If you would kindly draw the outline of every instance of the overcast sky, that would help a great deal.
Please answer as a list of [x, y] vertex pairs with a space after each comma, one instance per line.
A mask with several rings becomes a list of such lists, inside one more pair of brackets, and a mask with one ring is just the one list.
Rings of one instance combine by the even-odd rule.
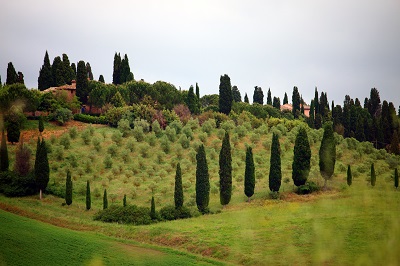
[[198, 81], [201, 95], [218, 93], [219, 79], [222, 74], [230, 75], [232, 85], [237, 85], [243, 97], [246, 92], [252, 102], [254, 86], [262, 87], [266, 99], [268, 89], [282, 101], [286, 91], [291, 102], [293, 86], [297, 86], [307, 104], [314, 97], [314, 88], [328, 93], [328, 100], [342, 105], [346, 94], [364, 101], [373, 86], [378, 89], [382, 100], [392, 101], [397, 109], [400, 104], [400, 0], [347, 0], [325, 1], [321, 0], [257, 1], [253, 0], [233, 1], [148, 0], [144, 1], [102, 0], [95, 1], [75, 0], [64, 1], [44, 0], [33, 1], [23, 0], [14, 0], [1, 2], [0, 29], [0, 75], [5, 83], [7, 63], [12, 61], [16, 70], [24, 73], [26, 86], [37, 89], [37, 79], [46, 49], [52, 62], [54, 57], [67, 53], [71, 62], [82, 60], [90, 62], [95, 79], [102, 74], [107, 82], [112, 82], [113, 60], [115, 52], [128, 55], [131, 69], [135, 77], [152, 83], [158, 80], [166, 81], [186, 90]]

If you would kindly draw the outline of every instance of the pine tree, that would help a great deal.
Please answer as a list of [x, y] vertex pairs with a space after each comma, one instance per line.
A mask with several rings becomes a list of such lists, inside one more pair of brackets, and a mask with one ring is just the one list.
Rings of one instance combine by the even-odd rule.
[[87, 181], [86, 196], [86, 210], [90, 210], [91, 208], [91, 197], [90, 184], [88, 179]]
[[255, 86], [254, 92], [253, 95], [253, 104], [256, 103], [263, 105], [263, 103], [264, 95], [261, 87]]
[[394, 185], [396, 189], [398, 189], [399, 183], [399, 179], [398, 170], [399, 169], [395, 168], [394, 177]]
[[108, 208], [108, 202], [107, 191], [105, 188], [103, 196], [103, 210]]
[[374, 165], [374, 163], [372, 163], [371, 166], [371, 172], [370, 176], [371, 180], [370, 181], [372, 186], [374, 187], [376, 183], [376, 175]]
[[246, 163], [245, 168], [244, 187], [244, 192], [247, 197], [248, 197], [248, 202], [250, 202], [250, 197], [254, 194], [255, 182], [255, 167], [253, 157], [252, 149], [249, 145], [246, 150]]
[[239, 90], [237, 86], [236, 85], [232, 87], [232, 93], [233, 101], [237, 102], [241, 102], [241, 95]]
[[292, 178], [296, 186], [300, 186], [305, 184], [308, 178], [310, 170], [310, 166], [311, 152], [310, 146], [306, 130], [304, 127], [301, 127], [298, 132], [296, 137], [294, 149], [294, 156], [292, 166]]
[[175, 204], [175, 208], [178, 209], [182, 207], [184, 201], [182, 183], [182, 177], [180, 163], [178, 163], [176, 168], [175, 183], [174, 198]]
[[285, 92], [283, 101], [283, 105], [288, 104], [288, 97], [286, 92]]
[[18, 82], [18, 76], [16, 71], [11, 61], [10, 63], [9, 61], [7, 69], [6, 85], [9, 85], [14, 84]]
[[271, 148], [270, 167], [269, 178], [269, 187], [272, 192], [279, 192], [279, 191], [281, 184], [282, 175], [281, 170], [281, 153], [280, 149], [279, 138], [277, 134], [273, 133], [272, 143]]
[[267, 103], [268, 105], [272, 105], [272, 98], [270, 88], [268, 89], [267, 98]]
[[296, 86], [293, 88], [292, 101], [292, 113], [295, 119], [299, 117], [300, 107], [301, 100], [299, 92], [297, 87]]
[[231, 110], [233, 98], [232, 97], [232, 91], [230, 78], [227, 74], [224, 75], [220, 77], [219, 94], [219, 112], [229, 115], [229, 114]]
[[105, 83], [105, 81], [103, 75], [100, 75], [99, 78], [99, 82], [104, 83]]
[[230, 140], [228, 132], [225, 132], [224, 138], [222, 142], [222, 147], [219, 156], [219, 166], [220, 188], [220, 203], [223, 205], [228, 205], [231, 199], [232, 189], [232, 162], [231, 151]]
[[52, 75], [51, 66], [48, 54], [48, 52], [46, 51], [43, 64], [39, 72], [38, 83], [38, 90], [42, 91], [52, 86]]
[[201, 145], [198, 150], [196, 157], [197, 164], [196, 169], [196, 202], [198, 209], [201, 213], [208, 213], [209, 195], [210, 188], [208, 168], [204, 146], [205, 145]]
[[66, 182], [66, 186], [65, 199], [66, 203], [68, 206], [72, 204], [72, 198], [73, 184], [72, 182], [70, 170], [68, 168]]
[[249, 99], [247, 95], [247, 93], [245, 93], [244, 100], [245, 103], [249, 103]]
[[30, 159], [31, 155], [31, 150], [25, 145], [24, 144], [22, 138], [16, 150], [15, 162], [14, 167], [16, 173], [21, 176], [27, 176], [29, 173], [31, 169]]
[[121, 59], [120, 54], [115, 53], [114, 58], [113, 75], [113, 84], [117, 85], [122, 83], [120, 81], [121, 75]]
[[43, 138], [41, 142], [39, 138], [38, 139], [37, 148], [36, 152], [35, 165], [34, 171], [35, 175], [36, 183], [38, 186], [40, 194], [40, 199], [42, 199], [42, 195], [47, 186], [49, 181], [50, 171], [48, 159], [48, 154], [46, 145], [44, 140]]
[[40, 133], [39, 132], [40, 136], [44, 130], [44, 120], [42, 116], [39, 116], [38, 128]]
[[154, 197], [153, 195], [151, 201], [151, 205], [150, 216], [152, 220], [154, 220], [158, 217], [156, 215], [155, 202]]
[[88, 82], [87, 77], [86, 66], [84, 61], [80, 61], [78, 62], [77, 71], [76, 90], [76, 94], [80, 101], [84, 104], [86, 104], [87, 100], [88, 92]]
[[348, 186], [351, 186], [352, 184], [352, 176], [351, 167], [352, 166], [348, 165], [347, 174], [347, 182]]
[[9, 162], [7, 146], [5, 134], [3, 129], [2, 131], [1, 145], [0, 156], [0, 172], [8, 171], [9, 166]]
[[327, 182], [332, 176], [334, 172], [335, 165], [336, 159], [336, 146], [333, 129], [331, 121], [324, 124], [324, 133], [319, 152], [319, 164], [320, 172], [325, 181], [324, 184], [324, 188], [326, 189]]
[[126, 207], [127, 205], [127, 201], [126, 194], [124, 194], [123, 201], [123, 207]]

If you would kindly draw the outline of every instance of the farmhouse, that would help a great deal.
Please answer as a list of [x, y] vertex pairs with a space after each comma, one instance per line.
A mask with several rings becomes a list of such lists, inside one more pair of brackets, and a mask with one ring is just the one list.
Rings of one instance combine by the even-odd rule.
[[76, 81], [74, 80], [72, 80], [71, 85], [68, 85], [68, 84], [57, 87], [51, 87], [43, 91], [43, 93], [47, 93], [50, 92], [54, 94], [65, 91], [68, 99], [70, 100], [74, 99], [73, 98], [76, 94]]
[[[280, 111], [284, 111], [287, 110], [291, 112], [293, 108], [292, 104], [283, 104], [285, 105], [281, 105], [280, 109], [282, 110]], [[304, 105], [304, 115], [307, 117], [309, 117], [310, 113], [310, 106], [306, 105]]]

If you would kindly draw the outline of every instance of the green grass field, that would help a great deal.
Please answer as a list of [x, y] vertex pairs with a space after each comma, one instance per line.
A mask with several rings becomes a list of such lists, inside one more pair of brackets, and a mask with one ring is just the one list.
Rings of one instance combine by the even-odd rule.
[[[61, 206], [65, 200], [48, 194], [41, 202], [36, 196], [21, 198], [6, 198], [0, 195], [0, 206], [20, 214], [56, 225], [82, 231], [94, 231], [101, 234], [69, 232], [79, 238], [94, 237], [104, 244], [104, 251], [110, 246], [120, 245], [120, 241], [131, 241], [171, 248], [184, 255], [191, 253], [229, 263], [249, 265], [398, 265], [400, 260], [400, 192], [393, 188], [393, 169], [400, 164], [400, 158], [372, 148], [371, 143], [359, 143], [355, 140], [338, 138], [336, 168], [329, 190], [310, 195], [300, 196], [293, 193], [293, 183], [291, 177], [291, 167], [296, 127], [278, 125], [270, 128], [266, 127], [242, 132], [236, 128], [231, 128], [231, 140], [233, 160], [233, 193], [231, 203], [223, 209], [219, 203], [218, 180], [218, 155], [221, 144], [221, 129], [212, 128], [209, 133], [204, 132], [204, 127], [194, 125], [192, 129], [193, 137], [186, 149], [181, 141], [183, 133], [176, 134], [175, 140], [163, 140], [150, 133], [145, 135], [144, 141], [136, 141], [133, 136], [123, 138], [119, 144], [112, 138], [118, 130], [106, 127], [86, 128], [87, 132], [91, 131], [89, 144], [84, 142], [84, 128], [79, 129], [76, 138], [70, 138], [70, 146], [66, 149], [63, 142], [70, 137], [70, 129], [62, 128], [63, 134], [47, 139], [52, 151], [49, 156], [51, 172], [49, 187], [63, 195], [67, 168], [71, 169], [74, 182], [74, 200], [71, 206]], [[102, 193], [106, 187], [109, 194], [109, 204], [122, 204], [122, 195], [127, 194], [129, 204], [149, 207], [152, 192], [155, 196], [157, 209], [173, 202], [173, 188], [176, 162], [180, 161], [182, 166], [185, 205], [194, 210], [195, 148], [201, 143], [205, 144], [209, 167], [211, 188], [210, 209], [221, 213], [183, 220], [164, 222], [147, 226], [132, 226], [95, 222], [92, 218], [95, 212], [101, 209]], [[283, 183], [281, 187], [281, 200], [270, 200], [268, 194], [268, 182], [270, 147], [272, 132], [278, 132], [281, 137]], [[247, 204], [243, 189], [245, 144], [253, 146], [256, 169], [256, 190], [251, 202]], [[309, 179], [319, 184], [324, 184], [318, 170], [318, 151], [323, 131], [308, 130], [312, 150], [311, 169]], [[86, 179], [91, 181], [92, 197], [92, 210], [86, 212], [84, 199]], [[376, 187], [371, 187], [369, 183], [369, 169], [373, 161], [377, 175]], [[346, 183], [346, 172], [348, 163], [352, 166], [354, 180], [350, 189]], [[180, 256], [154, 261], [153, 265], [171, 261], [185, 265], [191, 262], [179, 261]], [[94, 259], [108, 263], [101, 246]], [[92, 259], [92, 248], [88, 249], [82, 263]], [[112, 166], [107, 168], [104, 159], [108, 153], [112, 159]], [[3, 258], [14, 257], [11, 249], [4, 249]], [[117, 263], [125, 256], [122, 252], [114, 258]], [[36, 138], [28, 143], [34, 152]], [[15, 147], [9, 147], [11, 162]], [[99, 141], [99, 149], [95, 148], [94, 138]], [[59, 234], [64, 234], [67, 229], [60, 229]], [[164, 150], [167, 144], [170, 150]]]

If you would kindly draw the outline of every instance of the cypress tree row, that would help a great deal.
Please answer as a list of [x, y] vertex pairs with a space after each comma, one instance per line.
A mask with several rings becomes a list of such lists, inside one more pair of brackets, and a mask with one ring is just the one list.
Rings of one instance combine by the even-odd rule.
[[331, 121], [324, 124], [324, 133], [319, 152], [319, 164], [320, 172], [325, 181], [324, 182], [324, 188], [326, 189], [327, 184], [327, 180], [328, 180], [333, 176], [336, 159], [336, 144], [332, 125]]
[[281, 154], [280, 147], [279, 138], [277, 134], [273, 133], [272, 143], [271, 148], [270, 167], [269, 178], [269, 187], [272, 192], [279, 192], [279, 191], [281, 184], [282, 175], [281, 170], [281, 159], [280, 152]]
[[38, 185], [40, 195], [40, 199], [42, 199], [42, 194], [43, 192], [46, 188], [49, 181], [50, 170], [49, 165], [47, 148], [44, 140], [43, 138], [41, 142], [39, 138], [38, 139], [37, 148], [36, 152], [35, 165], [34, 171], [37, 187]]
[[372, 163], [371, 166], [371, 181], [370, 181], [372, 186], [374, 187], [376, 183], [376, 175], [374, 167], [374, 163]]
[[352, 184], [352, 174], [350, 165], [348, 165], [347, 174], [347, 182], [348, 186], [351, 186]]
[[182, 181], [182, 177], [180, 163], [178, 163], [176, 168], [175, 183], [174, 197], [175, 207], [177, 209], [181, 208], [183, 205], [184, 199], [183, 194]]
[[296, 137], [294, 149], [294, 157], [292, 165], [292, 177], [293, 181], [296, 186], [300, 186], [305, 184], [309, 175], [310, 167], [311, 151], [306, 130], [304, 127], [301, 127], [298, 132]]
[[228, 132], [225, 132], [224, 138], [222, 142], [222, 147], [219, 156], [219, 166], [220, 188], [220, 202], [222, 205], [226, 205], [230, 202], [231, 198], [232, 190], [232, 162], [231, 151], [230, 140]]
[[103, 210], [108, 208], [108, 200], [107, 195], [107, 191], [105, 188], [103, 196]]
[[398, 169], [396, 168], [395, 167], [394, 178], [394, 185], [396, 189], [398, 189], [399, 181]]
[[127, 205], [126, 193], [125, 195], [124, 193], [123, 202], [123, 207], [126, 207]]
[[229, 115], [230, 112], [232, 107], [232, 100], [233, 102], [231, 83], [230, 78], [227, 74], [224, 75], [220, 77], [219, 94], [219, 112]]
[[9, 162], [7, 146], [5, 134], [3, 129], [2, 131], [1, 145], [0, 156], [0, 172], [3, 172], [8, 170], [9, 166]]
[[198, 210], [202, 213], [208, 213], [209, 195], [210, 188], [208, 168], [204, 146], [205, 145], [201, 145], [198, 150], [196, 157], [197, 164], [196, 169], [196, 203]]
[[154, 196], [152, 196], [151, 203], [150, 216], [152, 220], [155, 220], [157, 217], [156, 216], [155, 203]]
[[91, 208], [91, 197], [90, 184], [88, 179], [87, 181], [86, 196], [86, 210], [90, 210]]
[[66, 203], [68, 206], [72, 204], [72, 196], [73, 186], [71, 176], [70, 170], [68, 168], [66, 182], [66, 186], [65, 199]]
[[244, 192], [245, 194], [248, 198], [248, 202], [250, 202], [250, 197], [254, 194], [255, 182], [255, 167], [253, 157], [252, 149], [249, 145], [246, 150], [246, 163], [245, 168], [244, 187]]

